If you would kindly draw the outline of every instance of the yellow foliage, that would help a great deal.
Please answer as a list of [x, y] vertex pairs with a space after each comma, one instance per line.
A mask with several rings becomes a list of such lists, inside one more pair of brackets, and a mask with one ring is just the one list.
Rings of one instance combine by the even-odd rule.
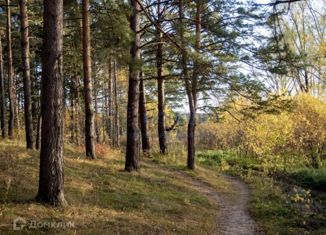
[[326, 42], [322, 42], [324, 43], [321, 43], [320, 48], [320, 52], [322, 55], [326, 55]]
[[295, 142], [293, 143], [298, 151], [311, 153], [316, 152], [320, 152], [325, 151], [326, 139], [326, 103], [318, 100], [308, 95], [301, 95], [296, 98], [296, 103], [297, 103], [295, 111], [292, 115], [292, 118], [295, 122], [295, 127], [293, 131], [294, 138]]
[[[262, 114], [254, 119], [241, 120], [240, 122], [234, 118], [235, 115], [230, 115], [231, 112], [236, 114], [237, 109], [223, 115], [224, 119], [218, 123], [210, 121], [200, 124], [198, 128], [198, 143], [207, 148], [218, 149], [237, 149], [256, 156], [272, 156], [276, 158], [285, 155], [292, 155], [307, 156], [313, 159], [317, 157], [321, 157], [326, 155], [326, 103], [306, 94], [301, 94], [294, 98], [294, 109], [290, 112], [285, 111], [279, 114]], [[239, 108], [239, 104], [234, 106]]]
[[280, 150], [286, 148], [288, 143], [292, 136], [292, 132], [294, 124], [292, 119], [287, 113], [283, 113], [279, 115], [264, 114], [253, 120], [247, 121], [247, 125], [244, 127], [245, 137], [245, 142], [247, 147], [254, 153], [258, 155], [270, 154], [275, 152], [275, 150]]

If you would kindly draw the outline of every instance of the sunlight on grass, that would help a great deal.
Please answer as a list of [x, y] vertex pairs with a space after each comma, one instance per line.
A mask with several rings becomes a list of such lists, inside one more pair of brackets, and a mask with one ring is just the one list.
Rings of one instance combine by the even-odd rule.
[[19, 142], [0, 141], [0, 231], [11, 232], [13, 220], [18, 217], [41, 222], [58, 221], [74, 221], [75, 229], [65, 230], [44, 228], [37, 230], [23, 230], [28, 234], [48, 233], [53, 234], [59, 231], [64, 234], [78, 233], [135, 234], [169, 233], [192, 234], [210, 234], [214, 229], [214, 219], [216, 210], [206, 197], [201, 195], [185, 182], [173, 176], [170, 172], [163, 169], [155, 169], [155, 165], [149, 164], [144, 159], [141, 171], [134, 173], [123, 172], [123, 160], [120, 152], [106, 148], [106, 154], [93, 161], [88, 161], [83, 154], [83, 149], [67, 145], [65, 149], [65, 195], [70, 207], [64, 208], [54, 208], [33, 202], [33, 199], [37, 193], [39, 156], [37, 151], [27, 151]]

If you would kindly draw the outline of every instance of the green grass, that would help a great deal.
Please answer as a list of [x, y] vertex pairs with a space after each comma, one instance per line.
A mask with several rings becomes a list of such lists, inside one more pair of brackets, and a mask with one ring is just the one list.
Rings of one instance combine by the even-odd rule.
[[276, 164], [266, 161], [266, 159], [259, 159], [251, 157], [239, 156], [231, 152], [213, 151], [199, 153], [197, 158], [199, 163], [206, 166], [213, 167], [219, 171], [238, 176], [248, 183], [251, 189], [251, 200], [249, 206], [250, 213], [255, 218], [259, 225], [266, 233], [271, 235], [280, 234], [288, 235], [289, 234], [326, 234], [326, 194], [325, 192], [326, 172], [325, 168], [318, 169], [302, 168], [302, 162], [296, 160], [295, 164], [284, 166], [281, 161]]
[[200, 194], [185, 182], [174, 176], [168, 171], [163, 169], [157, 170], [149, 160], [142, 159], [142, 167], [140, 172], [134, 173], [129, 173], [122, 171], [124, 165], [122, 153], [110, 150], [102, 157], [94, 161], [86, 161], [82, 149], [74, 146], [66, 146], [65, 153], [65, 196], [70, 206], [63, 208], [54, 208], [34, 202], [33, 200], [37, 193], [38, 179], [39, 155], [37, 151], [27, 151], [19, 142], [0, 141], [0, 234], [4, 233], [8, 234], [12, 233], [12, 223], [15, 218], [22, 217], [30, 221], [46, 222], [61, 221], [65, 222], [72, 221], [76, 227], [72, 229], [54, 229], [44, 228], [36, 230], [23, 230], [23, 234], [109, 234], [170, 234], [174, 233], [183, 234], [211, 234], [215, 227], [214, 217], [217, 208], [209, 202], [205, 196]]
[[302, 227], [303, 223], [300, 212], [291, 201], [288, 196], [283, 190], [281, 186], [276, 183], [271, 179], [263, 176], [259, 177], [250, 175], [242, 175], [242, 178], [250, 185], [252, 194], [252, 198], [249, 205], [249, 211], [253, 216], [259, 224], [266, 232], [268, 234], [304, 234], [307, 232], [305, 228]]
[[296, 184], [306, 188], [309, 188], [326, 192], [326, 169], [324, 168], [315, 169], [309, 168], [302, 168], [304, 169], [299, 169], [293, 170], [288, 172], [287, 175], [291, 181]]

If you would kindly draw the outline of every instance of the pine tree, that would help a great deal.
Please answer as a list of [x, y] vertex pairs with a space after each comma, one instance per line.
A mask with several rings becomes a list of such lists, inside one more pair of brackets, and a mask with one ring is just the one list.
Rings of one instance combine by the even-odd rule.
[[140, 34], [139, 30], [140, 18], [139, 12], [140, 10], [140, 6], [137, 0], [132, 0], [131, 3], [133, 12], [130, 21], [130, 26], [134, 36], [131, 46], [131, 60], [129, 66], [129, 81], [128, 96], [127, 119], [127, 140], [126, 153], [125, 170], [128, 171], [138, 170], [140, 168], [139, 159], [139, 133], [138, 122], [139, 90], [139, 75], [140, 71], [139, 67], [140, 59]]
[[28, 149], [33, 149], [33, 124], [32, 111], [31, 90], [30, 59], [29, 54], [30, 56], [29, 41], [29, 27], [27, 11], [27, 0], [20, 0], [20, 5], [21, 27], [21, 34], [22, 56], [23, 70], [24, 92], [24, 107], [25, 125], [26, 145]]
[[43, 17], [44, 21], [44, 29], [42, 65], [43, 69], [42, 76], [42, 124], [40, 160], [39, 188], [37, 198], [38, 201], [55, 205], [66, 205], [64, 194], [63, 154], [63, 91], [63, 72], [62, 68], [63, 62], [63, 0], [45, 0]]
[[14, 136], [14, 130], [15, 114], [15, 110], [14, 83], [13, 79], [14, 75], [13, 66], [12, 49], [12, 45], [11, 24], [11, 11], [10, 0], [6, 0], [6, 5], [7, 13], [6, 11], [7, 23], [6, 27], [7, 31], [7, 46], [8, 50], [7, 55], [7, 61], [8, 81], [8, 86], [9, 106], [9, 116], [8, 131], [8, 135], [11, 140]]

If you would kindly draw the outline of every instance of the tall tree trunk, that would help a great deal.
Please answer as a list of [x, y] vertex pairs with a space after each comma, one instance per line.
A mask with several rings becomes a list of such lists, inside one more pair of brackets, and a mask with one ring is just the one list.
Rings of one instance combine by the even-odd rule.
[[14, 128], [15, 112], [14, 89], [13, 74], [12, 49], [11, 28], [11, 13], [10, 0], [6, 0], [7, 10], [7, 15], [6, 13], [7, 21], [7, 38], [8, 56], [7, 60], [8, 72], [8, 86], [9, 106], [9, 115], [8, 132], [9, 138], [13, 138], [14, 136]]
[[96, 142], [99, 143], [100, 143], [100, 137], [98, 121], [98, 100], [97, 91], [97, 87], [94, 81], [94, 87], [93, 92], [94, 92], [93, 96], [94, 98], [94, 112], [95, 110], [94, 117], [94, 124], [95, 132]]
[[70, 133], [70, 142], [72, 143], [76, 143], [75, 138], [75, 104], [75, 84], [74, 79], [72, 79], [70, 89], [70, 127], [69, 125]]
[[38, 81], [38, 71], [37, 69], [38, 65], [37, 61], [35, 61], [34, 70], [33, 89], [33, 96], [35, 97], [32, 108], [33, 109], [34, 125], [36, 136], [35, 143], [35, 147], [38, 151], [40, 148], [41, 142], [40, 144], [41, 137], [40, 139], [41, 133], [41, 98], [42, 92], [40, 91], [38, 83], [42, 84], [41, 83], [41, 81]]
[[119, 138], [120, 134], [119, 127], [119, 108], [118, 99], [117, 82], [118, 78], [117, 65], [115, 60], [114, 63], [113, 67], [114, 71], [113, 81], [114, 95], [114, 116], [114, 142], [113, 146], [117, 148], [120, 147]]
[[107, 94], [105, 84], [103, 81], [102, 86], [102, 118], [102, 139], [103, 143], [106, 143], [106, 137], [107, 135], [106, 130], [105, 126], [106, 128], [107, 112]]
[[16, 121], [17, 135], [17, 139], [19, 140], [21, 139], [20, 130], [21, 130], [20, 123], [20, 114], [19, 116], [20, 110], [20, 106], [21, 102], [20, 101], [22, 100], [21, 93], [19, 93], [19, 76], [16, 75], [15, 78], [15, 84], [13, 92], [15, 98], [14, 99], [15, 115], [14, 114]]
[[187, 138], [188, 144], [187, 166], [190, 169], [194, 169], [195, 167], [195, 136], [196, 118], [196, 112], [195, 107], [192, 100], [189, 99], [189, 103], [191, 102], [191, 104], [189, 104], [190, 112], [190, 117], [189, 117], [187, 134], [188, 134]]
[[38, 151], [40, 149], [41, 141], [41, 124], [42, 116], [40, 112], [37, 116], [37, 121], [36, 136], [36, 140], [35, 147]]
[[108, 62], [108, 92], [107, 96], [108, 104], [108, 125], [107, 123], [108, 128], [107, 133], [112, 144], [113, 142], [113, 117], [112, 119], [113, 113], [113, 95], [112, 97], [113, 92], [112, 69], [112, 59], [111, 52], [109, 53]]
[[21, 34], [22, 56], [23, 70], [24, 92], [24, 110], [25, 124], [26, 146], [29, 149], [33, 149], [33, 121], [32, 112], [31, 89], [30, 69], [29, 46], [29, 28], [27, 10], [27, 0], [20, 0], [20, 4], [21, 26]]
[[92, 86], [91, 57], [90, 32], [89, 17], [89, 0], [82, 0], [83, 28], [83, 51], [84, 73], [84, 83], [85, 117], [85, 136], [86, 156], [91, 159], [95, 159], [94, 135], [94, 118], [92, 90]]
[[[107, 87], [103, 87], [104, 96], [105, 100], [104, 101], [105, 107], [104, 112], [105, 110], [105, 120], [103, 125], [105, 130], [105, 135], [108, 136], [109, 136], [109, 126], [108, 122], [109, 118], [109, 106], [108, 101], [109, 103], [108, 99], [109, 93]], [[108, 142], [110, 141], [108, 137]]]
[[140, 35], [139, 30], [140, 18], [139, 14], [140, 10], [140, 6], [137, 0], [131, 0], [133, 11], [130, 21], [130, 26], [135, 36], [131, 45], [131, 61], [129, 65], [129, 83], [128, 98], [127, 121], [127, 140], [126, 153], [125, 170], [129, 171], [138, 170], [140, 166], [139, 163], [139, 137], [138, 118], [139, 80], [139, 76], [140, 68], [139, 70], [140, 50]]
[[76, 102], [75, 109], [76, 107], [75, 114], [76, 112], [75, 118], [76, 116], [75, 125], [75, 129], [76, 143], [79, 147], [80, 141], [80, 126], [81, 126], [79, 117], [81, 116], [80, 113], [80, 77], [78, 76], [77, 75], [75, 83], [76, 89], [76, 95], [75, 100], [76, 98]]
[[157, 0], [157, 12], [158, 16], [157, 25], [157, 34], [156, 32], [157, 42], [156, 59], [157, 71], [158, 93], [158, 135], [159, 139], [160, 153], [165, 154], [166, 154], [166, 150], [167, 148], [166, 144], [165, 121], [165, 93], [164, 89], [163, 68], [163, 49], [162, 34], [160, 30], [161, 28], [162, 13], [161, 10], [161, 0]]
[[141, 72], [139, 88], [139, 118], [141, 133], [141, 137], [142, 149], [144, 153], [148, 153], [150, 149], [149, 137], [148, 134], [147, 121], [146, 102], [144, 90], [143, 74]]
[[[38, 84], [38, 68], [37, 70], [38, 65], [37, 61], [37, 57], [35, 57], [35, 59], [34, 63], [32, 63], [31, 71], [33, 71], [33, 73], [31, 73], [31, 84], [32, 88], [31, 92], [32, 100], [32, 109], [33, 125], [34, 131], [33, 129], [33, 134], [37, 136], [38, 121], [40, 114], [41, 110], [40, 109], [40, 90]], [[36, 137], [35, 143], [35, 148], [38, 149], [40, 149], [36, 147], [38, 145], [37, 143], [37, 139]]]
[[[188, 134], [187, 138], [188, 144], [187, 166], [190, 170], [195, 168], [195, 133], [196, 123], [197, 89], [197, 84], [199, 73], [199, 62], [196, 58], [194, 62], [194, 67], [192, 79], [190, 80], [187, 65], [187, 53], [185, 50], [184, 28], [183, 21], [184, 17], [183, 10], [183, 0], [179, 0], [179, 15], [180, 31], [180, 35], [181, 47], [183, 48], [182, 53], [182, 59], [181, 59], [183, 79], [184, 79], [187, 93], [190, 115], [188, 123]], [[196, 28], [196, 35], [195, 50], [198, 54], [200, 49], [201, 23], [201, 0], [197, 0], [196, 3], [196, 22], [195, 20]]]
[[2, 138], [6, 138], [7, 137], [6, 118], [6, 110], [5, 91], [4, 74], [3, 61], [2, 38], [0, 34], [0, 94], [0, 106], [1, 124], [1, 131]]
[[196, 3], [196, 17], [195, 24], [196, 28], [195, 43], [195, 51], [197, 54], [194, 61], [193, 75], [192, 80], [191, 87], [191, 91], [188, 92], [192, 94], [192, 100], [190, 97], [189, 102], [190, 116], [188, 126], [188, 163], [187, 165], [189, 169], [194, 169], [195, 165], [195, 135], [196, 125], [197, 103], [197, 85], [199, 77], [199, 62], [198, 57], [200, 52], [201, 36], [201, 18], [202, 4], [201, 0], [197, 0]]
[[42, 114], [42, 122], [40, 159], [39, 192], [38, 190], [37, 200], [54, 205], [66, 205], [64, 194], [63, 152], [63, 140], [64, 136], [63, 129], [63, 57], [63, 0], [44, 0], [44, 28], [42, 66], [42, 104], [41, 108]]

